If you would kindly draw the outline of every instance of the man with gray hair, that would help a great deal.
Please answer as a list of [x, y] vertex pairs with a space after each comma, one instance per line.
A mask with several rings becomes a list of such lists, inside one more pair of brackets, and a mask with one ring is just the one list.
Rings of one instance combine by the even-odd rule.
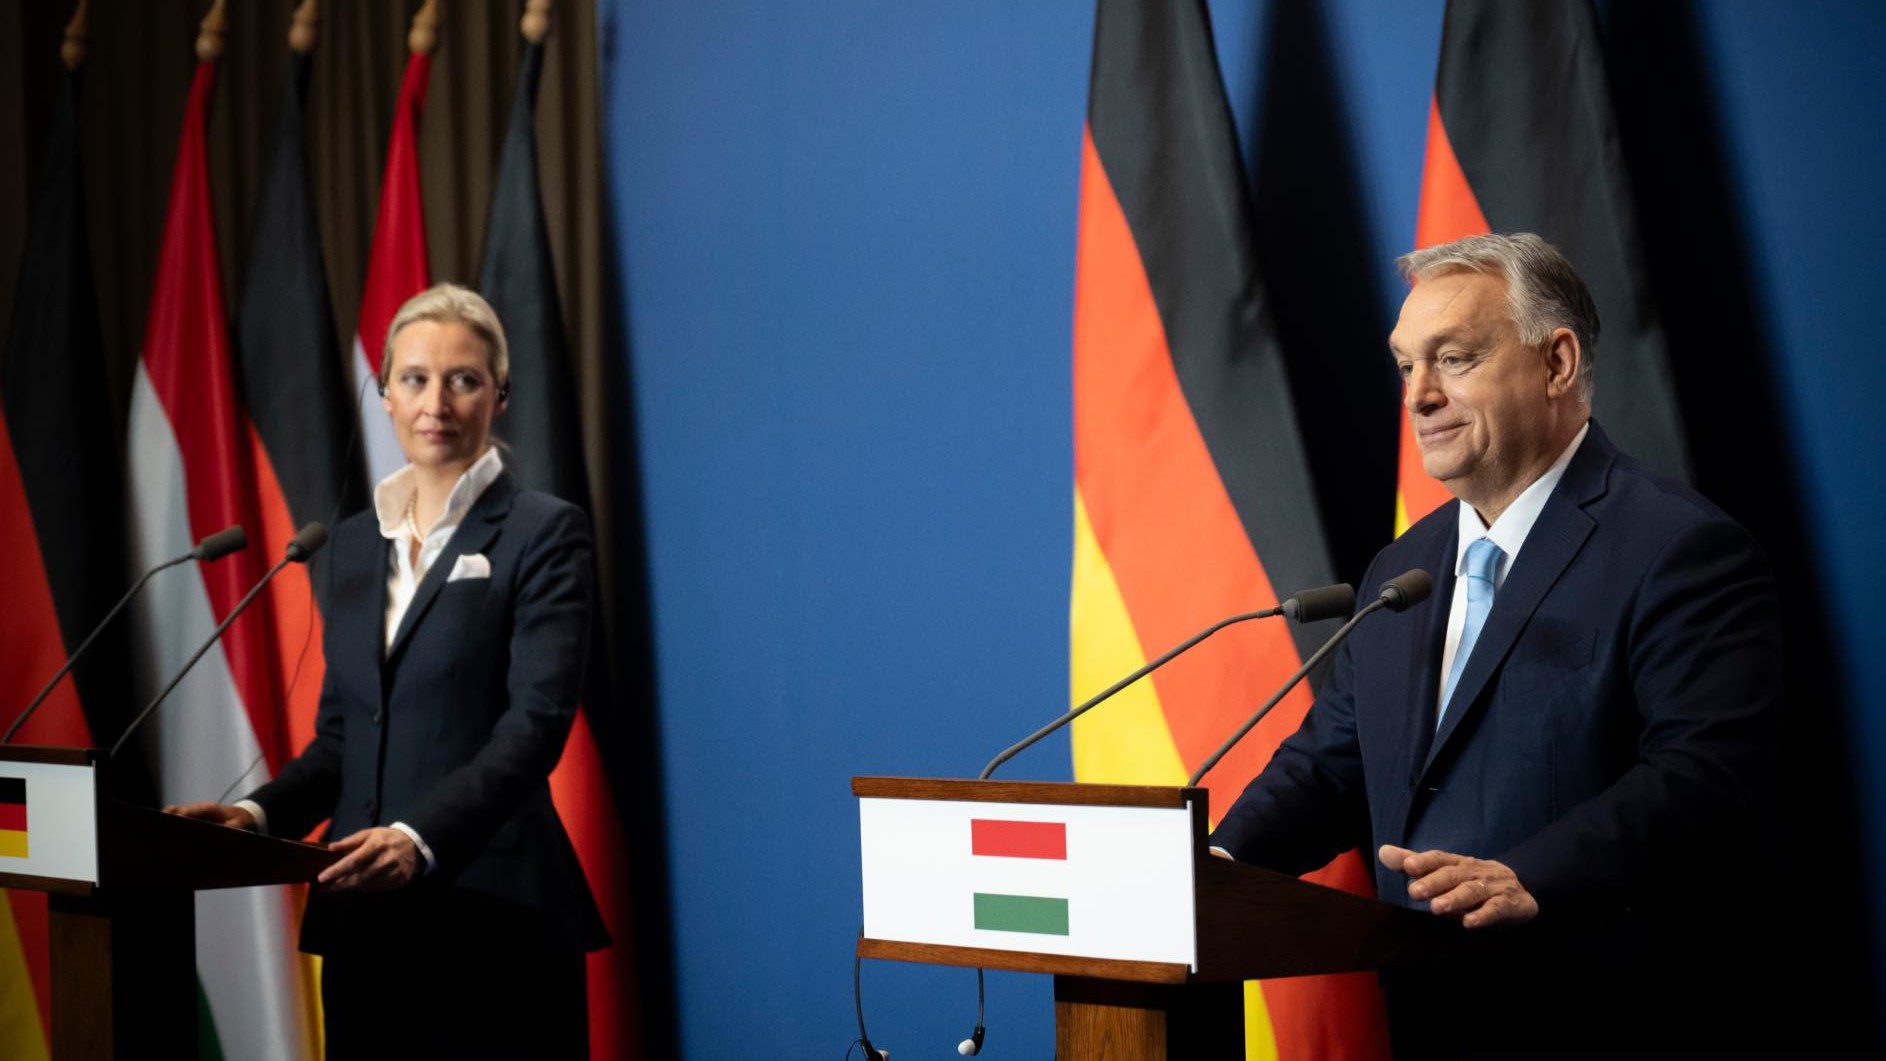
[[[1533, 234], [1481, 235], [1410, 254], [1398, 262], [1412, 286], [1389, 341], [1425, 470], [1455, 497], [1379, 553], [1363, 582], [1368, 588], [1413, 567], [1433, 573], [1436, 591], [1425, 605], [1365, 622], [1340, 651], [1310, 713], [1220, 822], [1212, 842], [1225, 856], [1291, 873], [1311, 871], [1358, 844], [1376, 852], [1378, 896], [1480, 929], [1510, 928], [1530, 970], [1553, 969], [1550, 979], [1482, 968], [1438, 976], [1386, 977], [1398, 1054], [1427, 1056], [1534, 1045], [1619, 1047], [1620, 1029], [1655, 1015], [1639, 1009], [1627, 1025], [1614, 1020], [1620, 981], [1568, 973], [1582, 962], [1629, 963], [1655, 931], [1657, 911], [1694, 885], [1705, 844], [1745, 821], [1758, 804], [1781, 691], [1778, 603], [1766, 562], [1745, 530], [1687, 486], [1658, 476], [1615, 448], [1590, 416], [1599, 315], [1587, 287], [1558, 250]], [[1610, 989], [1596, 1013], [1579, 991]]]

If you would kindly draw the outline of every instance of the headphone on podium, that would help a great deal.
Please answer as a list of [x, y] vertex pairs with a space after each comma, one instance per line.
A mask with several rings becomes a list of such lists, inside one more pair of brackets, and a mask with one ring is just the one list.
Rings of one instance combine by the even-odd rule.
[[[873, 1044], [866, 1031], [862, 1002], [861, 983], [862, 957], [854, 955], [854, 1000], [858, 1025], [858, 1038], [853, 1042], [853, 1047], [862, 1047], [865, 1061], [888, 1061], [889, 1054], [887, 1050]], [[984, 971], [979, 967], [976, 971], [977, 981], [978, 1007], [976, 1023], [971, 1035], [958, 1044], [957, 1051], [961, 1056], [974, 1056], [980, 1053], [985, 1037], [985, 992]]]

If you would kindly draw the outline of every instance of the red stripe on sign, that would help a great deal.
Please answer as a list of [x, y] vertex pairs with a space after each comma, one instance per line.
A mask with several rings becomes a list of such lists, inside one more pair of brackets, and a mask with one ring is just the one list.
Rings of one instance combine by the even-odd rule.
[[991, 856], [1066, 860], [1066, 828], [1064, 823], [978, 819], [972, 819], [972, 853], [977, 856]]
[[7, 803], [0, 803], [0, 830], [12, 830], [25, 831], [27, 827], [27, 808], [25, 804]]

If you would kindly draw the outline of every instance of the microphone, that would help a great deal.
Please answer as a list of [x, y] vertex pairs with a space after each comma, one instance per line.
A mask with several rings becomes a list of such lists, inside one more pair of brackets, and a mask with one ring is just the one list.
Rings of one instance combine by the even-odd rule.
[[1433, 579], [1424, 569], [1413, 569], [1383, 584], [1379, 592], [1378, 601], [1390, 611], [1399, 612], [1425, 600], [1432, 591]]
[[0, 737], [0, 744], [10, 743], [17, 732], [109, 623], [143, 587], [157, 573], [193, 559], [203, 562], [218, 560], [245, 547], [247, 543], [246, 533], [240, 525], [234, 525], [205, 537], [187, 553], [162, 562], [146, 571], [104, 616], [67, 659], [62, 666]]
[[156, 708], [219, 640], [227, 629], [246, 609], [274, 577], [291, 562], [306, 563], [325, 542], [327, 535], [326, 527], [312, 521], [300, 529], [286, 548], [284, 557], [273, 566], [257, 582], [162, 690], [129, 724], [107, 754], [107, 759], [113, 759], [122, 746]]
[[1261, 706], [1210, 756], [1190, 776], [1186, 786], [1195, 787], [1206, 774], [1298, 684], [1368, 615], [1381, 610], [1400, 612], [1425, 600], [1432, 589], [1432, 578], [1425, 570], [1413, 569], [1390, 580], [1382, 586], [1376, 599], [1364, 607], [1339, 629]]
[[287, 546], [285, 552], [285, 561], [305, 563], [324, 546], [328, 536], [327, 528], [318, 522], [310, 522], [301, 528]]
[[987, 764], [978, 776], [978, 780], [986, 780], [1003, 763], [1206, 639], [1225, 627], [1251, 620], [1284, 615], [1301, 624], [1345, 615], [1354, 605], [1354, 590], [1345, 583], [1302, 591], [1275, 608], [1235, 615], [1214, 623], [1154, 660], [1116, 682], [1095, 696], [1042, 727], [1000, 753]]

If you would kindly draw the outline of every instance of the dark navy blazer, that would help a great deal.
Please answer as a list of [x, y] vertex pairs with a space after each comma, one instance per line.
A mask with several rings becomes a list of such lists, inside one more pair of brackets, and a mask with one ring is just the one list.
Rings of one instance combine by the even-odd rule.
[[[327, 666], [313, 741], [272, 780], [248, 797], [262, 806], [275, 835], [300, 837], [329, 817], [328, 839], [398, 821], [415, 828], [438, 861], [434, 872], [391, 894], [314, 892], [303, 922], [302, 949], [325, 954], [367, 937], [424, 943], [428, 936], [504, 926], [557, 948], [595, 950], [609, 940], [573, 849], [552, 802], [547, 779], [561, 754], [579, 702], [592, 605], [592, 547], [585, 514], [548, 494], [519, 490], [506, 472], [481, 493], [419, 585], [389, 649], [384, 634], [390, 548], [371, 509], [339, 522], [332, 537], [324, 637]], [[447, 581], [459, 556], [484, 554], [491, 577]]]
[[1768, 566], [1749, 534], [1693, 490], [1652, 473], [1616, 449], [1594, 423], [1514, 560], [1457, 686], [1455, 705], [1435, 733], [1440, 661], [1457, 556], [1457, 509], [1449, 503], [1378, 553], [1362, 585], [1369, 587], [1417, 566], [1436, 576], [1433, 596], [1405, 613], [1369, 616], [1346, 643], [1306, 719], [1224, 817], [1212, 839], [1238, 859], [1295, 874], [1316, 869], [1341, 852], [1361, 845], [1375, 863], [1378, 895], [1407, 905], [1406, 879], [1372, 858], [1379, 844], [1446, 850], [1505, 862], [1540, 902], [1541, 916], [1594, 904], [1620, 910], [1645, 888], [1683, 869], [1703, 839], [1733, 828], [1757, 803], [1781, 696], [1779, 606]]

